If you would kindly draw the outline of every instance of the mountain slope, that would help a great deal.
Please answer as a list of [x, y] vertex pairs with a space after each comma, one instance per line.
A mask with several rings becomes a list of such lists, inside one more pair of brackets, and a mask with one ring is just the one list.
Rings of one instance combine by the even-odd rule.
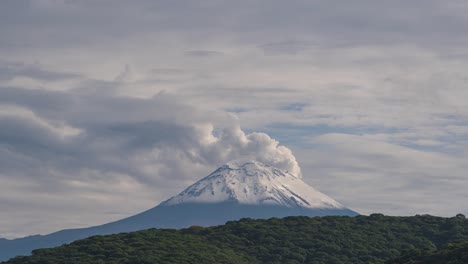
[[237, 220], [245, 217], [256, 218], [282, 217], [300, 215], [308, 216], [347, 215], [353, 216], [358, 214], [344, 207], [329, 197], [317, 191], [303, 182], [300, 178], [267, 165], [253, 161], [245, 163], [231, 163], [221, 167], [211, 174], [189, 187], [184, 191], [153, 208], [141, 213], [121, 220], [98, 226], [87, 228], [64, 230], [47, 235], [40, 235], [11, 240], [0, 240], [0, 261], [19, 255], [28, 255], [33, 249], [52, 247], [94, 235], [103, 235], [134, 231], [152, 228], [182, 228], [194, 225], [206, 226], [219, 225], [231, 220]]

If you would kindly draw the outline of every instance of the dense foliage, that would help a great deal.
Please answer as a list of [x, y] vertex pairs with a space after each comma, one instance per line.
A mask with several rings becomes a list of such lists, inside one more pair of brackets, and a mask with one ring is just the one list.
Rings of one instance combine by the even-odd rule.
[[180, 230], [156, 229], [106, 236], [96, 236], [56, 248], [35, 250], [30, 257], [17, 257], [5, 263], [11, 264], [66, 263], [199, 263], [385, 263], [406, 263], [400, 261], [421, 261], [413, 263], [424, 263], [416, 257], [423, 257], [423, 252], [433, 252], [428, 254], [445, 254], [452, 251], [465, 250], [468, 244], [448, 244], [454, 241], [468, 240], [468, 221], [462, 217], [444, 218], [428, 216], [402, 217], [390, 217], [379, 214], [368, 216], [347, 217], [343, 216], [315, 217], [289, 217], [282, 219], [274, 218], [266, 220], [245, 219], [229, 222], [221, 226], [206, 228], [196, 226]]
[[411, 264], [464, 264], [468, 263], [468, 241], [457, 241], [449, 244], [442, 249], [426, 252], [428, 251], [414, 250], [409, 252], [405, 252], [402, 256], [385, 263], [392, 264], [408, 263]]

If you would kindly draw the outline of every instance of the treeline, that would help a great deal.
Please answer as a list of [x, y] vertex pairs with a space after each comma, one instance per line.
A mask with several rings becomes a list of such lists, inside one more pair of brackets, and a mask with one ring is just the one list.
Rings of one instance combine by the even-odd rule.
[[239, 221], [232, 221], [220, 226], [206, 228], [195, 226], [183, 230], [156, 229], [106, 236], [96, 236], [51, 249], [40, 249], [33, 251], [32, 256], [14, 258], [4, 263], [13, 264], [66, 263], [70, 264], [99, 263], [147, 264], [154, 263], [338, 263], [468, 263], [468, 261], [460, 262], [423, 262], [438, 256], [445, 260], [455, 253], [457, 258], [466, 257], [468, 246], [468, 238], [468, 221], [462, 216], [447, 218], [429, 216], [399, 217], [391, 217], [378, 214], [367, 216], [348, 217], [342, 216], [316, 217], [287, 217], [282, 219], [274, 218], [266, 220], [243, 219]]

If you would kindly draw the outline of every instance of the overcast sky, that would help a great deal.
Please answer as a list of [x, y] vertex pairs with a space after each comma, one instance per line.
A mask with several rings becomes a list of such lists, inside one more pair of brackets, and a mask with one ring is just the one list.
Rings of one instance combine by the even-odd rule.
[[468, 43], [468, 2], [464, 0], [387, 1], [363, 0], [352, 1], [276, 0], [231, 1], [77, 0], [2, 0], [0, 5], [0, 237], [10, 238], [39, 233], [43, 234], [66, 228], [90, 226], [122, 218], [148, 209], [175, 194], [229, 160], [247, 156], [302, 175], [305, 181], [354, 210], [364, 214], [379, 212], [392, 215], [429, 214], [447, 216], [468, 212]]

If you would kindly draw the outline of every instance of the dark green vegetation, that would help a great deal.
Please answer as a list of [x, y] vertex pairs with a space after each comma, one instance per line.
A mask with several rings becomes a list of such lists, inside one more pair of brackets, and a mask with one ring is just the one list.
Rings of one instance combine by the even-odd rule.
[[402, 217], [390, 217], [379, 214], [368, 216], [349, 217], [345, 216], [313, 217], [287, 217], [283, 219], [275, 218], [264, 220], [245, 219], [229, 222], [222, 226], [206, 228], [196, 226], [183, 230], [157, 229], [106, 236], [96, 236], [56, 248], [35, 250], [31, 257], [17, 257], [5, 263], [11, 264], [22, 263], [135, 263], [309, 263], [385, 263], [436, 263], [452, 263], [450, 262], [423, 262], [434, 255], [447, 259], [449, 255], [465, 258], [468, 244], [454, 241], [468, 240], [468, 221], [462, 217], [444, 218], [428, 216]]
[[413, 250], [409, 252], [405, 252], [402, 256], [386, 263], [391, 264], [409, 263], [418, 264], [464, 264], [468, 263], [468, 241], [458, 241], [456, 242], [450, 243], [442, 249], [428, 252], [417, 250]]

